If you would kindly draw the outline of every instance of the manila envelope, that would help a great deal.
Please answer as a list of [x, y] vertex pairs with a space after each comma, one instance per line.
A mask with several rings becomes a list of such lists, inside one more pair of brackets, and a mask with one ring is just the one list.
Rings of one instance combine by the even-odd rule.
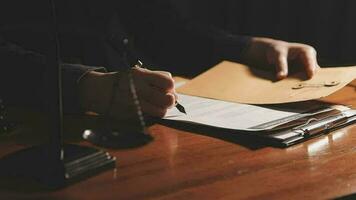
[[275, 74], [265, 71], [249, 68], [248, 66], [232, 62], [224, 61], [193, 79], [181, 87], [177, 89], [179, 93], [234, 102], [252, 104], [276, 104], [303, 101], [321, 98], [331, 94], [340, 89], [356, 78], [356, 66], [348, 67], [321, 68], [311, 79], [307, 80], [302, 72], [294, 74], [280, 81], [275, 81]]

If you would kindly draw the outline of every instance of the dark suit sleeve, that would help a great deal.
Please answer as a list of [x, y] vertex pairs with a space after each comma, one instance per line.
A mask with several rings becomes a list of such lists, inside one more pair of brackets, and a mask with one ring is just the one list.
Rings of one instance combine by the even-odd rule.
[[[31, 107], [31, 108], [44, 109], [46, 98], [45, 84], [44, 80], [46, 63], [46, 58], [40, 54], [23, 48], [11, 43], [7, 42], [0, 38], [0, 63], [1, 67], [0, 80], [0, 97], [4, 99], [5, 104], [12, 106]], [[64, 111], [67, 113], [76, 113], [80, 112], [80, 108], [77, 95], [77, 84], [81, 77], [91, 70], [105, 70], [104, 68], [92, 67], [82, 65], [64, 64], [62, 66], [63, 99]]]
[[164, 0], [153, 0], [149, 1], [137, 0], [120, 0], [117, 6], [119, 18], [129, 34], [133, 35], [135, 46], [150, 56], [153, 61], [172, 71], [193, 71], [193, 73], [198, 73], [216, 63], [224, 59], [240, 61], [244, 50], [249, 42], [249, 37], [234, 35], [228, 33], [211, 26], [182, 17], [168, 1]]

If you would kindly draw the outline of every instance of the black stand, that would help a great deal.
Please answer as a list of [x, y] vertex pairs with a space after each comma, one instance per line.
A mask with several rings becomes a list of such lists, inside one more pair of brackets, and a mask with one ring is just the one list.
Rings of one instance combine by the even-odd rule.
[[0, 136], [7, 135], [11, 133], [15, 128], [17, 123], [10, 121], [7, 120], [7, 112], [3, 103], [2, 99], [0, 97]]
[[64, 155], [64, 160], [56, 165], [53, 165], [53, 157], [50, 152], [50, 146], [42, 145], [24, 149], [8, 155], [0, 159], [0, 176], [7, 177], [25, 178], [34, 179], [47, 187], [51, 189], [56, 189], [77, 181], [87, 178], [107, 169], [114, 168], [116, 159], [103, 151], [92, 148], [70, 144], [66, 144], [63, 149]]
[[[147, 133], [146, 124], [138, 99], [136, 95], [136, 88], [131, 74], [131, 70], [132, 66], [142, 67], [142, 62], [138, 60], [132, 51], [131, 44], [127, 38], [118, 38], [114, 33], [108, 37], [106, 41], [123, 59], [123, 63], [126, 68], [128, 72], [129, 82], [129, 89], [132, 95], [132, 101], [135, 102], [135, 112], [137, 113], [137, 117], [138, 121], [135, 126], [132, 122], [134, 121], [121, 122], [122, 127], [118, 128], [113, 128], [111, 124], [118, 123], [109, 116], [110, 108], [104, 116], [99, 121], [99, 128], [86, 130], [83, 134], [83, 138], [92, 143], [101, 147], [118, 149], [125, 148], [131, 148], [141, 146], [153, 140], [152, 136]], [[113, 91], [110, 107], [115, 99], [115, 91]]]
[[0, 175], [20, 178], [24, 177], [33, 178], [46, 186], [50, 188], [57, 188], [65, 186], [67, 184], [95, 174], [99, 171], [106, 169], [115, 167], [115, 158], [103, 151], [92, 148], [74, 145], [63, 144], [62, 133], [63, 126], [62, 91], [62, 83], [59, 41], [56, 16], [56, 10], [54, 0], [49, 0], [50, 12], [49, 14], [53, 20], [49, 26], [52, 32], [53, 44], [48, 45], [46, 60], [47, 66], [45, 74], [45, 81], [47, 88], [47, 98], [48, 116], [50, 124], [49, 129], [50, 139], [47, 145], [37, 146], [24, 149], [4, 157], [0, 161]]

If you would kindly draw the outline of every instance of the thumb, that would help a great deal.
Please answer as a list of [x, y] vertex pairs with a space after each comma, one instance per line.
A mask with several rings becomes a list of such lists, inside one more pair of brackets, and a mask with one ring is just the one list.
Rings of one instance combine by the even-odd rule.
[[[164, 71], [155, 71], [157, 72], [168, 77], [173, 80], [173, 83], [174, 81], [173, 77], [172, 79], [172, 74], [170, 72]], [[175, 90], [175, 88], [174, 86], [170, 92], [174, 95], [175, 99], [178, 99], [178, 97]]]

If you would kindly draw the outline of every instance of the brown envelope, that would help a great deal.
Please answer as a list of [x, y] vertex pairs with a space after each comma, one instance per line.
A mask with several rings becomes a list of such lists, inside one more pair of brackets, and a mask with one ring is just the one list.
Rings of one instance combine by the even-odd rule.
[[350, 67], [321, 68], [312, 79], [306, 80], [304, 73], [295, 74], [279, 81], [275, 81], [275, 75], [266, 71], [251, 69], [248, 66], [231, 62], [225, 61], [198, 76], [181, 87], [176, 90], [179, 92], [185, 94], [222, 100], [241, 103], [256, 104], [275, 104], [302, 101], [321, 98], [326, 96], [340, 89], [356, 78], [356, 66]]

